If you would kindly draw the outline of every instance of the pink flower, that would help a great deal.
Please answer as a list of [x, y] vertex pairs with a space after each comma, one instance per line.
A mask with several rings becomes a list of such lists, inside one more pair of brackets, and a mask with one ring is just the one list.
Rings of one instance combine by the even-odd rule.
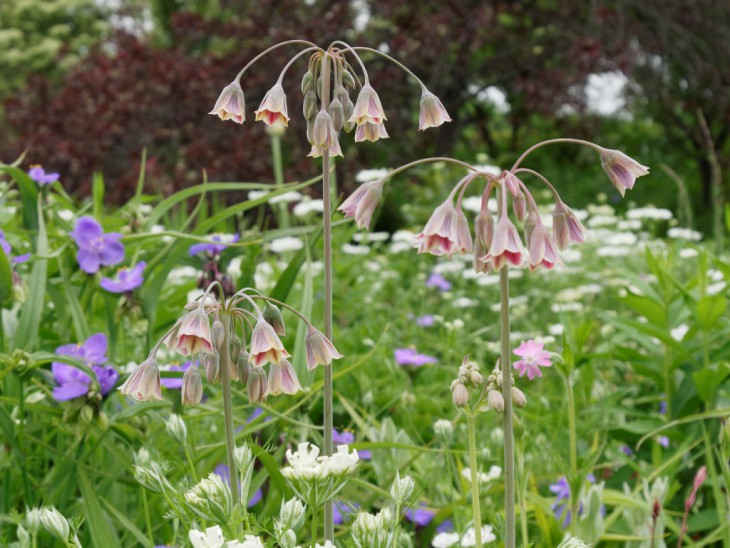
[[341, 150], [331, 116], [325, 110], [321, 110], [318, 114], [315, 120], [312, 135], [312, 148], [308, 156], [313, 157], [321, 157], [325, 151], [329, 152], [330, 156], [342, 156]]
[[512, 173], [508, 171], [504, 171], [501, 176], [500, 179], [505, 188], [514, 196], [517, 197], [520, 192], [521, 181]]
[[182, 319], [179, 327], [167, 339], [168, 348], [176, 351], [186, 356], [189, 356], [199, 352], [210, 354], [215, 353], [212, 344], [210, 322], [208, 317], [201, 306], [185, 314]]
[[360, 126], [367, 122], [379, 125], [388, 118], [385, 115], [378, 95], [368, 82], [362, 88], [358, 96], [352, 115], [348, 121], [353, 122]]
[[544, 345], [533, 340], [523, 341], [519, 347], [513, 353], [522, 358], [514, 363], [514, 368], [519, 372], [521, 377], [527, 374], [529, 380], [533, 380], [536, 377], [541, 377], [542, 373], [539, 367], [549, 367], [552, 365], [550, 359], [550, 353], [542, 349]]
[[600, 153], [601, 163], [604, 170], [623, 198], [626, 189], [632, 189], [635, 183], [636, 178], [649, 174], [649, 168], [640, 164], [620, 151], [601, 148]]
[[297, 376], [290, 362], [283, 358], [282, 361], [277, 364], [272, 363], [268, 377], [266, 394], [274, 396], [282, 393], [292, 395], [300, 391], [302, 388]]
[[313, 370], [318, 365], [329, 366], [334, 359], [338, 359], [343, 357], [329, 340], [318, 330], [310, 326], [305, 341], [307, 366], [309, 371]]
[[155, 360], [151, 358], [140, 364], [137, 368], [118, 389], [122, 394], [130, 396], [139, 401], [162, 401], [159, 370]]
[[254, 328], [251, 336], [250, 355], [250, 361], [254, 367], [261, 367], [268, 362], [273, 364], [278, 363], [283, 359], [290, 357], [272, 326], [266, 322], [262, 317], [257, 322]]
[[213, 109], [209, 114], [218, 115], [222, 121], [231, 119], [241, 125], [245, 120], [245, 100], [243, 91], [238, 81], [234, 81], [223, 89]]
[[482, 262], [490, 264], [492, 269], [496, 271], [500, 270], [505, 264], [510, 264], [518, 267], [522, 266], [528, 254], [522, 243], [517, 229], [507, 216], [503, 215], [499, 220], [496, 225], [492, 242], [488, 253], [480, 259]]
[[270, 126], [274, 126], [278, 124], [282, 124], [287, 127], [289, 119], [287, 111], [286, 96], [281, 84], [277, 83], [268, 91], [259, 107], [255, 112], [256, 116], [255, 121], [263, 121]]
[[438, 256], [446, 254], [450, 255], [460, 250], [460, 247], [466, 243], [459, 239], [459, 213], [454, 206], [450, 197], [442, 204], [436, 208], [423, 230], [415, 239], [414, 246], [418, 248], [418, 253], [430, 253]]
[[384, 184], [383, 180], [379, 180], [366, 183], [362, 185], [345, 200], [337, 210], [343, 212], [346, 218], [355, 218], [358, 228], [370, 230], [371, 217], [381, 198]]
[[540, 221], [535, 227], [530, 238], [529, 251], [529, 260], [530, 270], [534, 270], [541, 266], [549, 270], [562, 263], [549, 231]]
[[419, 130], [424, 130], [431, 127], [437, 127], [446, 122], [452, 121], [448, 113], [437, 96], [424, 88], [420, 103]]
[[559, 202], [553, 210], [553, 236], [559, 249], [563, 250], [568, 247], [569, 243], [581, 243], [585, 241], [586, 233], [585, 229], [580, 221], [572, 210], [562, 202]]
[[355, 142], [369, 141], [374, 142], [382, 138], [388, 138], [389, 136], [382, 122], [378, 124], [365, 121], [358, 126], [355, 133]]

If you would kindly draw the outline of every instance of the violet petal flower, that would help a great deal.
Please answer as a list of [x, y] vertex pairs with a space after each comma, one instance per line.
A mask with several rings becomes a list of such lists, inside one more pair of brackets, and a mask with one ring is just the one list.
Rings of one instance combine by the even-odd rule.
[[200, 253], [205, 252], [214, 257], [221, 254], [227, 246], [238, 241], [240, 237], [238, 233], [235, 233], [230, 239], [224, 235], [218, 234], [211, 237], [211, 241], [222, 243], [203, 243], [193, 244], [189, 249], [189, 255], [192, 256]]
[[[107, 348], [107, 338], [102, 332], [89, 337], [84, 343], [63, 345], [58, 347], [54, 353], [70, 357], [84, 362], [92, 369], [98, 381], [102, 395], [106, 395], [115, 385], [119, 377], [118, 373], [112, 366], [104, 365], [107, 360], [106, 354]], [[60, 362], [52, 362], [52, 370], [55, 379], [58, 384], [53, 391], [53, 397], [58, 401], [65, 401], [76, 398], [88, 393], [92, 380], [86, 373], [73, 366]]]
[[[169, 389], [181, 389], [183, 381], [182, 377], [161, 377], [160, 381], [161, 385]], [[176, 372], [183, 372], [183, 373], [189, 369], [193, 361], [187, 361], [181, 365], [171, 365], [168, 370]]]
[[430, 327], [434, 325], [435, 321], [433, 315], [425, 315], [420, 317], [416, 318], [415, 322], [417, 326], [422, 327]]
[[415, 524], [416, 526], [423, 527], [427, 526], [432, 520], [437, 512], [427, 509], [425, 503], [421, 503], [418, 508], [412, 508], [406, 511], [405, 518]]
[[45, 185], [50, 184], [58, 180], [60, 176], [59, 173], [46, 173], [42, 166], [38, 165], [32, 165], [28, 172], [29, 177], [40, 185]]
[[77, 260], [81, 269], [85, 272], [91, 274], [96, 273], [101, 266], [110, 266], [120, 263], [124, 258], [124, 247], [119, 240], [122, 234], [116, 233], [104, 233], [100, 224], [93, 217], [85, 216], [78, 219], [74, 229], [70, 234], [74, 239], [79, 249], [77, 253]]
[[14, 257], [11, 256], [12, 247], [6, 239], [4, 232], [0, 229], [0, 247], [8, 259], [12, 264], [16, 264], [26, 262], [30, 257], [30, 253], [28, 253]]
[[353, 433], [347, 431], [339, 432], [335, 429], [333, 429], [333, 433], [332, 440], [334, 445], [348, 445], [354, 442], [355, 437]]
[[438, 360], [434, 357], [418, 353], [415, 349], [409, 348], [400, 348], [394, 350], [394, 357], [399, 365], [409, 365], [419, 367], [431, 363], [436, 363]]
[[144, 280], [143, 273], [146, 266], [146, 262], [142, 261], [130, 268], [124, 267], [119, 269], [115, 280], [105, 277], [102, 278], [100, 285], [103, 289], [113, 293], [123, 293], [131, 291], [142, 285]]
[[[229, 467], [225, 464], [219, 464], [214, 468], [214, 473], [221, 477], [224, 482], [230, 485], [230, 472]], [[247, 503], [247, 508], [250, 508], [262, 500], [263, 497], [261, 489], [257, 489], [253, 494]], [[240, 488], [240, 480], [239, 482], [239, 490]]]
[[434, 272], [430, 274], [429, 278], [425, 282], [426, 287], [433, 288], [437, 288], [439, 291], [444, 292], [448, 291], [452, 288], [452, 284], [442, 276]]

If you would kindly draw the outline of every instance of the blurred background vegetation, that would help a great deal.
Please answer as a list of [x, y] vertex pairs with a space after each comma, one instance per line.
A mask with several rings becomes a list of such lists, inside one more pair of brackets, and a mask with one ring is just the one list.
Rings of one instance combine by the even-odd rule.
[[[679, 184], [686, 186], [698, 229], [710, 230], [713, 206], [725, 200], [728, 185], [723, 183], [730, 158], [730, 4], [725, 0], [519, 0], [424, 0], [417, 5], [398, 1], [246, 0], [17, 0], [0, 2], [0, 160], [9, 163], [26, 151], [23, 167], [38, 163], [62, 174], [63, 187], [77, 194], [89, 194], [93, 171], [102, 171], [108, 184], [106, 199], [118, 202], [132, 195], [144, 147], [148, 152], [148, 180], [164, 194], [199, 181], [204, 167], [211, 181], [273, 181], [270, 140], [261, 124], [224, 124], [207, 114], [220, 91], [256, 53], [284, 39], [305, 38], [326, 46], [333, 38], [386, 50], [409, 66], [442, 100], [455, 122], [421, 134], [417, 130], [419, 90], [401, 71], [376, 57], [366, 62], [389, 119], [390, 141], [352, 146], [351, 139], [343, 139], [345, 158], [338, 166], [339, 183], [353, 186], [355, 173], [362, 168], [391, 167], [431, 154], [448, 154], [470, 161], [506, 165], [523, 149], [536, 141], [559, 135], [593, 139], [610, 148], [621, 148], [654, 170], [630, 195], [631, 200], [679, 210]], [[576, 205], [583, 205], [596, 191], [600, 168], [568, 146], [535, 159]], [[286, 180], [315, 176], [317, 168], [308, 158], [303, 118], [294, 115], [283, 141]], [[282, 48], [253, 67], [243, 81], [249, 116], [294, 51]], [[293, 70], [285, 82], [291, 113], [300, 111], [299, 71]]]

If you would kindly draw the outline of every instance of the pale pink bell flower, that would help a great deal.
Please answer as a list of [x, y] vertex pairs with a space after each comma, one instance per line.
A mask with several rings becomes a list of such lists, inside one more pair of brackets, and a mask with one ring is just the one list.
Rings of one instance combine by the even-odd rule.
[[269, 372], [267, 386], [267, 394], [274, 396], [282, 393], [290, 395], [295, 394], [301, 390], [301, 386], [296, 374], [290, 362], [283, 358], [280, 363], [276, 364], [272, 363]]
[[601, 163], [604, 170], [623, 198], [627, 189], [632, 189], [635, 183], [636, 178], [649, 174], [649, 168], [640, 164], [622, 152], [616, 150], [600, 148], [600, 153]]
[[255, 325], [251, 336], [250, 353], [250, 362], [256, 368], [261, 367], [268, 362], [274, 363], [278, 363], [284, 358], [290, 357], [272, 326], [260, 317]]
[[367, 122], [379, 125], [387, 120], [378, 95], [368, 82], [364, 84], [358, 96], [353, 113], [348, 122], [354, 122], [359, 126]]
[[210, 354], [214, 354], [214, 349], [212, 343], [210, 320], [201, 306], [185, 314], [175, 334], [171, 339], [173, 348], [170, 348], [186, 356], [189, 356], [199, 352]]
[[554, 268], [557, 265], [562, 265], [557, 249], [548, 229], [539, 221], [532, 232], [529, 247], [529, 265], [531, 270], [535, 270], [539, 267], [543, 267], [549, 270]]
[[238, 81], [235, 81], [224, 88], [216, 102], [214, 108], [209, 114], [216, 115], [223, 121], [229, 120], [229, 119], [241, 124], [245, 121], [245, 100], [243, 91]]
[[317, 365], [329, 366], [334, 359], [338, 359], [343, 357], [329, 340], [320, 331], [309, 325], [307, 336], [305, 340], [307, 367], [309, 371], [313, 370]]
[[325, 110], [321, 110], [318, 114], [315, 120], [311, 139], [312, 147], [308, 157], [321, 157], [325, 151], [328, 151], [330, 156], [343, 156], [331, 116]]
[[437, 127], [446, 122], [453, 121], [437, 96], [424, 88], [420, 103], [419, 130], [424, 130], [431, 127]]
[[414, 247], [418, 247], [418, 253], [430, 253], [437, 256], [444, 255], [450, 255], [458, 251], [459, 240], [458, 229], [458, 224], [459, 214], [454, 205], [450, 196], [445, 202], [436, 208], [421, 233], [415, 238]]
[[273, 127], [279, 124], [288, 125], [289, 118], [287, 110], [286, 95], [281, 84], [277, 83], [267, 92], [259, 107], [255, 112], [256, 116], [255, 121], [263, 121], [268, 125]]
[[526, 374], [529, 380], [533, 380], [536, 377], [541, 377], [542, 373], [539, 367], [549, 367], [552, 365], [550, 359], [550, 352], [543, 350], [544, 344], [533, 340], [523, 341], [519, 347], [513, 353], [522, 359], [515, 362], [513, 366], [519, 372], [521, 377]]
[[154, 358], [149, 358], [140, 364], [122, 385], [118, 389], [122, 394], [130, 396], [139, 401], [162, 401], [160, 376], [157, 364]]
[[379, 124], [368, 122], [367, 121], [357, 126], [355, 133], [355, 142], [369, 141], [374, 142], [380, 139], [389, 138], [387, 131], [382, 123]]
[[372, 216], [382, 196], [384, 180], [366, 182], [356, 189], [340, 206], [338, 210], [344, 213], [346, 218], [354, 218], [359, 229], [364, 229], [369, 230]]
[[523, 245], [516, 227], [504, 213], [495, 226], [493, 239], [488, 253], [480, 259], [483, 262], [490, 264], [492, 269], [496, 271], [500, 270], [506, 263], [520, 268], [529, 254]]

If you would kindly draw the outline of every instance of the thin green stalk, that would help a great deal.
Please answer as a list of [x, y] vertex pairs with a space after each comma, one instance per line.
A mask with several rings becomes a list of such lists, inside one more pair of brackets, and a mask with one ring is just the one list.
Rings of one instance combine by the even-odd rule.
[[224, 326], [224, 339], [220, 354], [221, 381], [223, 397], [225, 433], [227, 461], [229, 469], [230, 486], [232, 497], [235, 504], [240, 502], [239, 488], [237, 478], [238, 474], [234, 457], [235, 443], [234, 434], [233, 413], [231, 389], [230, 368], [230, 338], [231, 318], [228, 314], [223, 314], [221, 320]]
[[508, 268], [505, 264], [500, 270], [500, 303], [501, 347], [502, 387], [504, 403], [504, 469], [505, 491], [505, 548], [515, 548], [516, 539], [515, 498], [514, 449], [513, 419], [511, 385], [510, 328], [509, 305], [509, 275]]
[[[725, 505], [725, 500], [723, 496], [717, 471], [714, 458], [713, 445], [711, 441], [704, 421], [701, 421], [705, 448], [705, 455], [708, 471], [709, 482], [712, 487], [713, 495], [718, 514], [721, 518], [728, 515], [728, 510]], [[723, 544], [724, 548], [730, 548], [730, 529], [725, 529], [723, 537]]]
[[311, 545], [313, 546], [317, 544], [318, 522], [318, 518], [317, 514], [316, 507], [312, 507], [312, 520], [311, 529], [312, 527], [311, 536]]
[[398, 545], [399, 531], [401, 511], [401, 505], [396, 503], [395, 510], [395, 514], [396, 524], [394, 529], [393, 538], [391, 543], [391, 547], [397, 547]]
[[472, 509], [476, 543], [476, 548], [481, 548], [482, 544], [482, 539], [481, 534], [482, 530], [479, 489], [478, 467], [476, 449], [476, 419], [474, 415], [470, 414], [466, 414], [468, 429], [468, 438], [470, 465], [471, 481]]
[[[278, 189], [284, 185], [283, 166], [281, 147], [281, 138], [276, 129], [275, 129], [270, 132], [272, 159], [274, 174], [275, 187]], [[287, 205], [284, 203], [279, 203], [277, 208], [278, 210], [278, 220], [280, 228], [288, 228], [289, 224], [289, 218], [287, 212]]]
[[672, 402], [673, 394], [671, 374], [671, 360], [669, 347], [665, 345], [664, 350], [663, 368], [665, 401], [666, 405], [666, 417], [671, 421], [672, 413]]
[[194, 464], [189, 450], [186, 443], [184, 446], [184, 451], [188, 465], [189, 465], [193, 481], [197, 483], [197, 474], [196, 469]]
[[[324, 251], [324, 317], [325, 335], [330, 341], [334, 342], [332, 330], [332, 244], [331, 203], [330, 172], [330, 158], [329, 151], [325, 150], [322, 155], [323, 161], [323, 229]], [[324, 368], [323, 402], [324, 450], [325, 455], [329, 456], [333, 455], [333, 382], [332, 371], [334, 364]], [[324, 510], [324, 528], [325, 540], [334, 541], [334, 523], [333, 500], [325, 501]], [[330, 99], [330, 77], [329, 56], [325, 53], [322, 63], [322, 104], [328, 106]]]
[[[569, 440], [570, 450], [571, 484], [574, 482], [578, 475], [577, 452], [577, 441], [574, 394], [570, 377], [570, 371], [564, 377], [568, 401]], [[571, 515], [575, 518], [571, 520], [571, 534], [577, 535], [577, 514], [579, 494], [574, 489], [570, 489], [570, 499]]]
[[142, 492], [143, 509], [145, 518], [145, 522], [147, 530], [147, 536], [151, 544], [155, 545], [154, 544], [154, 537], [153, 533], [151, 520], [146, 490], [145, 488], [140, 486], [141, 494]]
[[518, 437], [517, 463], [518, 465], [518, 473], [520, 480], [518, 483], [519, 487], [519, 506], [520, 506], [522, 546], [528, 546], [529, 541], [528, 538], [527, 501], [527, 475], [525, 474], [524, 459], [524, 433]]

